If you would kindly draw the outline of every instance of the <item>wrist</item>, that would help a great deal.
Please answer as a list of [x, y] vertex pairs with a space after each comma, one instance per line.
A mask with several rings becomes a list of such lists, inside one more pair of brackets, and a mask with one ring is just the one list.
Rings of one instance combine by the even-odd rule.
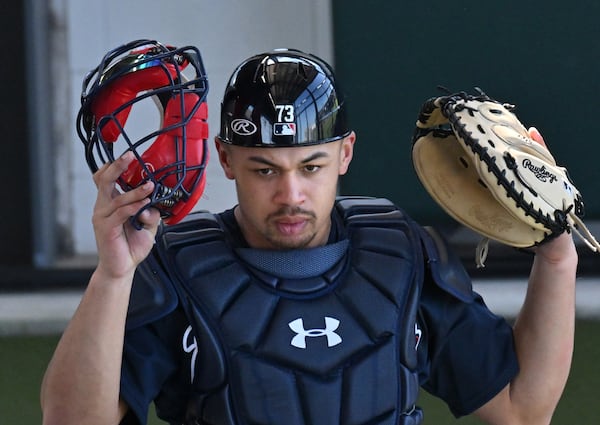
[[92, 274], [90, 281], [90, 285], [98, 285], [114, 287], [124, 287], [124, 289], [130, 289], [133, 282], [133, 278], [135, 273], [135, 268], [120, 273], [116, 273], [109, 268], [104, 268], [100, 262]]

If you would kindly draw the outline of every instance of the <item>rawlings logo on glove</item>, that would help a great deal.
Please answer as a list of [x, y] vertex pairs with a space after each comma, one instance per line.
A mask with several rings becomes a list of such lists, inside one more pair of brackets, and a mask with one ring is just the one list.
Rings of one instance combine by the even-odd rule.
[[583, 223], [584, 207], [582, 196], [571, 181], [565, 168], [558, 165], [546, 147], [532, 139], [530, 134], [512, 112], [514, 106], [497, 102], [480, 91], [477, 95], [458, 93], [430, 99], [424, 104], [419, 115], [413, 140], [413, 163], [418, 177], [433, 199], [451, 216], [484, 237], [477, 249], [476, 264], [482, 267], [486, 257], [489, 238], [519, 248], [531, 247], [542, 243], [564, 232], [574, 232], [594, 251], [600, 250], [600, 245]]

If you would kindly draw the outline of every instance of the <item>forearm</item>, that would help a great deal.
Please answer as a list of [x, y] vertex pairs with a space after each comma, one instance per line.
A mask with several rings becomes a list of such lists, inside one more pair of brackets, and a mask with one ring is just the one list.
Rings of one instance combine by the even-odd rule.
[[58, 423], [63, 424], [117, 424], [120, 419], [118, 404], [119, 400], [120, 376], [124, 334], [124, 328], [131, 285], [131, 277], [107, 281], [97, 270], [91, 279], [79, 306], [61, 338], [45, 375], [41, 392], [41, 401], [44, 414], [44, 424]]
[[569, 235], [562, 235], [558, 240], [551, 242], [551, 246], [542, 246], [538, 251], [532, 268], [525, 300], [514, 326], [514, 335], [520, 367], [520, 372], [510, 385], [511, 402], [517, 405], [518, 411], [526, 412], [541, 423], [548, 423], [564, 389], [569, 373], [572, 360], [575, 319], [575, 280], [577, 264], [577, 253]]

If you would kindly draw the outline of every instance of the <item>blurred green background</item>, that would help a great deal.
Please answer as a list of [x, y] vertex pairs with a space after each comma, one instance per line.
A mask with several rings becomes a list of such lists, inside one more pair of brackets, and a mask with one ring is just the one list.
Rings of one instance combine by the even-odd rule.
[[557, 0], [538, 2], [517, 1], [487, 2], [472, 0], [409, 2], [387, 1], [333, 0], [333, 13], [336, 73], [348, 100], [349, 120], [357, 135], [352, 166], [342, 181], [343, 194], [365, 194], [388, 197], [422, 223], [452, 221], [428, 195], [416, 177], [411, 160], [411, 139], [419, 110], [426, 99], [445, 94], [436, 86], [444, 86], [452, 92], [462, 91], [473, 92], [475, 85], [495, 99], [516, 105], [515, 113], [526, 127], [533, 125], [539, 128], [557, 160], [568, 167], [570, 176], [584, 195], [587, 219], [600, 219], [600, 197], [596, 196], [600, 179], [600, 168], [595, 164], [600, 148], [593, 130], [597, 109], [595, 96], [600, 92], [600, 48], [598, 50], [600, 1], [588, 1], [569, 3]]
[[[44, 336], [40, 337], [0, 337], [0, 424], [9, 424], [28, 425], [41, 424], [41, 413], [39, 405], [39, 389], [44, 371], [58, 340], [58, 336]], [[597, 384], [600, 380], [600, 321], [581, 321], [577, 321], [576, 342], [573, 367], [567, 386], [552, 423], [554, 425], [593, 425], [599, 423]], [[424, 393], [419, 403], [425, 411], [425, 424], [476, 424], [481, 423], [469, 417], [455, 420], [444, 404]], [[152, 417], [149, 424], [154, 425], [165, 423]]]

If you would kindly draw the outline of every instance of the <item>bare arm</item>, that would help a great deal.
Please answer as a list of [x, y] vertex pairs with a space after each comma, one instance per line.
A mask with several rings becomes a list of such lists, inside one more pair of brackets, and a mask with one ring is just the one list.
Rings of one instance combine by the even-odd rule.
[[570, 370], [573, 348], [575, 313], [575, 279], [577, 263], [577, 255], [571, 237], [566, 234], [539, 248], [535, 258], [525, 300], [514, 326], [514, 336], [520, 368], [520, 372], [506, 388], [493, 399], [476, 412], [477, 416], [491, 424], [549, 424], [553, 413], [564, 389]]
[[[575, 318], [575, 286], [578, 257], [572, 238], [568, 233], [563, 235], [537, 248], [536, 254], [529, 279], [525, 300], [514, 326], [514, 338], [521, 371], [506, 388], [493, 399], [476, 412], [476, 415], [492, 424], [549, 424], [565, 386], [570, 371], [573, 349]], [[534, 127], [529, 130], [531, 138], [544, 145], [544, 141], [541, 135]]]
[[137, 231], [129, 224], [129, 218], [148, 202], [148, 196], [152, 190], [152, 184], [122, 194], [116, 191], [114, 182], [132, 160], [132, 155], [126, 155], [114, 163], [103, 167], [93, 176], [98, 189], [98, 196], [94, 210], [93, 221], [99, 256], [99, 263], [91, 278], [78, 308], [62, 336], [44, 377], [41, 390], [41, 400], [44, 424], [118, 424], [126, 411], [126, 405], [119, 401], [120, 376], [125, 322], [133, 277], [136, 267], [148, 254], [152, 247], [159, 220], [158, 211], [148, 209], [140, 217], [144, 225], [143, 230]]

